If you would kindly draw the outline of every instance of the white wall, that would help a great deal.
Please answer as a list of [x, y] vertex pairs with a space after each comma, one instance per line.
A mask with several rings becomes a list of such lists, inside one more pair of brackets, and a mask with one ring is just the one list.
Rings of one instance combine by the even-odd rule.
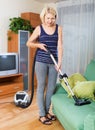
[[33, 0], [0, 0], [0, 53], [5, 52], [7, 52], [7, 32], [9, 29], [9, 18], [21, 16], [19, 15], [23, 12], [29, 12], [40, 13], [44, 5], [44, 4], [37, 2]]

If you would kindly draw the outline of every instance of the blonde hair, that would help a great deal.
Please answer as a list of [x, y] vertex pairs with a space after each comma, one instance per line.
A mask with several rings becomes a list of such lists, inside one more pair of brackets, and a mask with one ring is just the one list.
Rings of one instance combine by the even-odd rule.
[[48, 6], [44, 8], [43, 8], [42, 12], [40, 14], [40, 18], [43, 24], [44, 22], [44, 18], [47, 13], [50, 13], [54, 15], [56, 19], [58, 17], [56, 9], [52, 7]]

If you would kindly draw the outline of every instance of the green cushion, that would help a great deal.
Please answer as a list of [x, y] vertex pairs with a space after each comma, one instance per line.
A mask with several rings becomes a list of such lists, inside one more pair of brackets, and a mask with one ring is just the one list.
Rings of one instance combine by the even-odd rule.
[[76, 86], [72, 89], [75, 95], [79, 98], [88, 98], [94, 100], [95, 100], [95, 81], [85, 81], [81, 82], [77, 82]]
[[87, 66], [86, 70], [84, 74], [84, 76], [87, 80], [91, 80], [94, 81], [95, 79], [95, 60], [91, 60], [91, 61]]
[[[95, 112], [91, 112], [93, 113], [88, 114], [84, 120], [84, 126], [85, 130], [95, 130], [95, 115], [94, 117], [95, 113]], [[92, 111], [92, 110], [91, 109], [91, 111]]]
[[[77, 73], [74, 74], [69, 77], [68, 77], [67, 81], [69, 84], [71, 88], [71, 89], [75, 86], [78, 81], [83, 82], [81, 81], [86, 81], [86, 80], [81, 74]], [[64, 82], [63, 78], [61, 81], [60, 79], [60, 83], [65, 90], [66, 90], [69, 95], [70, 95], [70, 92], [68, 88]]]

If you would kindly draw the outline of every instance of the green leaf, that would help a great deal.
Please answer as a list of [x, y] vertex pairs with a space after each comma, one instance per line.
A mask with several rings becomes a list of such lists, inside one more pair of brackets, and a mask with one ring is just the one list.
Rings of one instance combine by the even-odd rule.
[[29, 20], [22, 19], [21, 17], [15, 17], [8, 19], [10, 20], [9, 29], [14, 32], [17, 33], [18, 33], [18, 30], [26, 30], [30, 32], [31, 34], [33, 31], [33, 29], [31, 25]]

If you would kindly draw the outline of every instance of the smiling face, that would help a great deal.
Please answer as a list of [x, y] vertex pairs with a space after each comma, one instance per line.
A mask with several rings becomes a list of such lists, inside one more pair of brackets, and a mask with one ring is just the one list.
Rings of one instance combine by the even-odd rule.
[[48, 26], [50, 27], [51, 26], [55, 25], [56, 19], [55, 15], [51, 13], [46, 13], [46, 15], [44, 17], [44, 23]]
[[51, 26], [55, 24], [57, 17], [57, 11], [52, 7], [47, 7], [43, 9], [40, 15], [40, 16], [42, 23], [47, 24], [45, 25]]

